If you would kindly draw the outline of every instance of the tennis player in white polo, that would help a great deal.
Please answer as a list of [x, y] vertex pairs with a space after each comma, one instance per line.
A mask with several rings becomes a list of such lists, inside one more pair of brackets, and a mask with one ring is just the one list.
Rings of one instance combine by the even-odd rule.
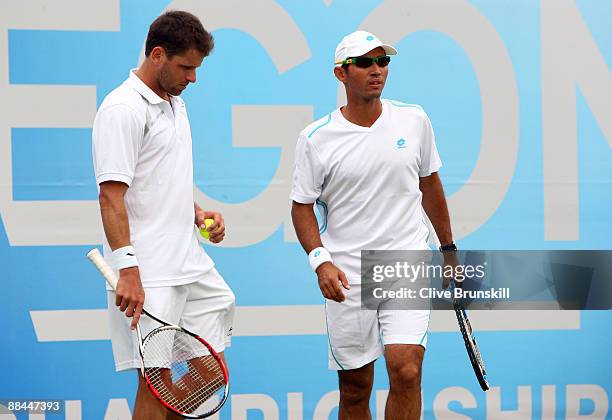
[[[428, 230], [423, 213], [423, 208], [434, 227], [443, 250], [453, 254], [456, 249], [453, 242], [448, 211], [442, 185], [437, 173], [441, 166], [430, 120], [421, 107], [381, 98], [389, 70], [390, 56], [398, 53], [395, 48], [382, 42], [370, 32], [357, 31], [343, 38], [336, 49], [334, 75], [346, 88], [347, 104], [306, 127], [299, 135], [292, 192], [292, 218], [297, 235], [317, 275], [320, 289], [325, 298], [329, 340], [329, 368], [338, 371], [340, 395], [339, 419], [371, 419], [369, 402], [374, 376], [374, 361], [384, 354], [390, 382], [390, 389], [385, 411], [387, 419], [416, 419], [420, 417], [421, 405], [420, 385], [422, 360], [427, 340], [429, 310], [362, 310], [360, 304], [360, 251], [365, 249], [392, 250], [428, 249]], [[323, 220], [320, 228], [314, 212], [314, 203], [318, 204]]]
[[[99, 201], [105, 233], [103, 254], [120, 274], [116, 292], [108, 291], [110, 330], [117, 371], [138, 368], [138, 348], [136, 336], [132, 331], [138, 321], [144, 335], [156, 325], [147, 317], [140, 318], [142, 307], [166, 321], [183, 326], [203, 337], [221, 354], [230, 343], [235, 298], [229, 287], [214, 267], [213, 261], [199, 245], [196, 236], [196, 226], [203, 226], [207, 217], [215, 220], [209, 228], [211, 242], [219, 243], [226, 233], [221, 213], [202, 210], [194, 201], [193, 189], [192, 139], [185, 103], [179, 96], [189, 84], [196, 82], [196, 70], [213, 48], [213, 39], [196, 16], [184, 11], [169, 11], [157, 18], [150, 26], [145, 47], [145, 59], [138, 69], [130, 71], [128, 79], [105, 98], [98, 111], [93, 127], [93, 154], [96, 179], [99, 186]], [[147, 385], [139, 373], [139, 384], [134, 407], [134, 418], [150, 420], [182, 417], [172, 414], [161, 405], [147, 389]]]

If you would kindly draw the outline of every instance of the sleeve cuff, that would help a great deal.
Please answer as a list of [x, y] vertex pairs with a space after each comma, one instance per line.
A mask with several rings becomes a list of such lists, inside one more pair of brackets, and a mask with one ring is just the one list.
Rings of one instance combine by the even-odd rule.
[[440, 164], [438, 164], [431, 167], [426, 170], [423, 170], [419, 172], [419, 177], [426, 177], [436, 172], [438, 172], [442, 165]]
[[316, 201], [318, 197], [312, 197], [292, 192], [290, 195], [291, 200], [303, 204], [314, 204]]
[[122, 182], [128, 185], [128, 187], [131, 186], [132, 181], [132, 177], [125, 174], [117, 173], [105, 173], [97, 175], [96, 180], [98, 185], [103, 182], [110, 181], [117, 181]]

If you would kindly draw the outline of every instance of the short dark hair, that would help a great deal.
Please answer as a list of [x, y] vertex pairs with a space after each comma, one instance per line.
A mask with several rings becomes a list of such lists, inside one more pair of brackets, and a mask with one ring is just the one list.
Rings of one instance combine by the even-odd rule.
[[183, 53], [190, 49], [195, 49], [207, 57], [214, 47], [214, 40], [212, 36], [203, 26], [199, 19], [194, 15], [185, 11], [168, 11], [161, 15], [150, 25], [145, 47], [145, 56], [148, 57], [153, 49], [157, 46], [163, 47], [166, 53], [170, 57]]

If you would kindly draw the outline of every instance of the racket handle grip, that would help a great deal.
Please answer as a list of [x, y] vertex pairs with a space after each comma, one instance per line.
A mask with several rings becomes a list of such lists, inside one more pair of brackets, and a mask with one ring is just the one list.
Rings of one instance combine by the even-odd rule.
[[113, 270], [110, 266], [106, 261], [97, 248], [94, 248], [87, 253], [87, 257], [96, 267], [102, 275], [113, 290], [116, 290], [118, 280]]

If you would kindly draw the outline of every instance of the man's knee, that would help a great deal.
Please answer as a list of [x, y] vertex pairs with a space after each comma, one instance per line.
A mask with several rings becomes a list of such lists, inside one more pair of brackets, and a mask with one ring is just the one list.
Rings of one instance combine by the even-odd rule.
[[386, 359], [387, 369], [390, 381], [391, 388], [400, 388], [404, 389], [411, 388], [417, 388], [421, 386], [422, 362], [423, 350], [415, 346], [390, 346], [387, 350]]
[[373, 370], [369, 369], [351, 371], [339, 372], [339, 383], [340, 397], [342, 402], [352, 405], [367, 403], [369, 403], [369, 400], [373, 384]]
[[397, 363], [388, 363], [388, 373], [391, 387], [404, 389], [421, 387], [421, 363], [416, 361], [398, 361]]

